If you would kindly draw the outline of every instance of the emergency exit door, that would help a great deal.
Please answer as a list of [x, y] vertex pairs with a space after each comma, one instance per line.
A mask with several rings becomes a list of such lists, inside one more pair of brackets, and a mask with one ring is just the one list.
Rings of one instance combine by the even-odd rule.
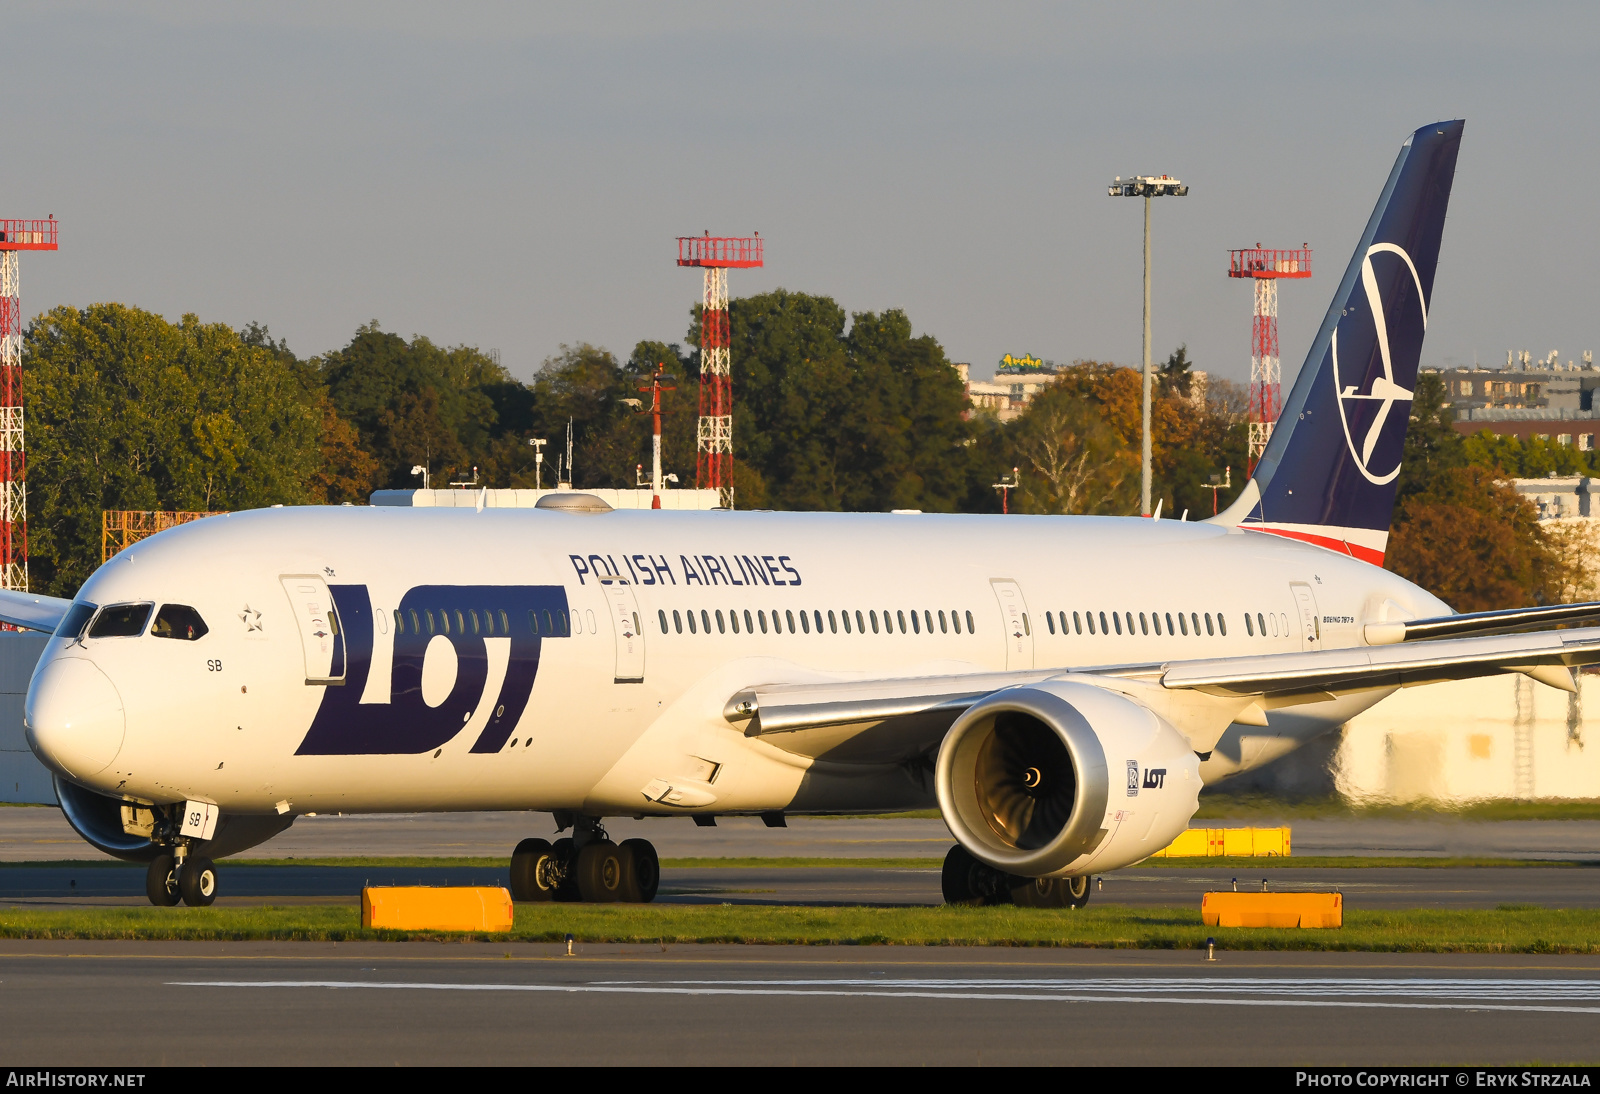
[[304, 657], [306, 684], [343, 683], [346, 657], [344, 639], [329, 588], [321, 577], [287, 575], [280, 578], [289, 600], [292, 618], [300, 636]]
[[1021, 589], [1015, 581], [1004, 579], [991, 579], [991, 585], [999, 605], [1004, 632], [1007, 670], [1034, 668], [1034, 648], [1030, 621]]
[[1290, 585], [1296, 608], [1296, 619], [1299, 625], [1302, 651], [1316, 650], [1321, 648], [1317, 605], [1311, 585], [1295, 582]]
[[614, 679], [616, 683], [643, 683], [645, 670], [645, 653], [643, 631], [633, 587], [621, 578], [601, 578], [613, 627], [616, 647]]

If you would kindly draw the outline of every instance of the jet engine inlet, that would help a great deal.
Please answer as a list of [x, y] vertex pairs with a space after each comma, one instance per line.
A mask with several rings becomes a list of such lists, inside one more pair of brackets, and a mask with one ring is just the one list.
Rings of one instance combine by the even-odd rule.
[[948, 731], [937, 761], [936, 786], [941, 810], [956, 839], [982, 862], [1017, 875], [1039, 877], [1055, 874], [1099, 845], [1108, 797], [1107, 756], [1096, 733], [1080, 707], [1115, 717], [1125, 713], [1148, 723], [1151, 713], [1126, 700], [1089, 685], [1052, 681], [998, 692], [969, 708]]
[[1004, 842], [1021, 849], [1033, 850], [1048, 844], [1069, 822], [1076, 796], [1076, 777], [1070, 755], [1059, 736], [1046, 725], [1027, 714], [1015, 711], [997, 713], [992, 729], [979, 747], [974, 769], [974, 790], [979, 808], [992, 831]]

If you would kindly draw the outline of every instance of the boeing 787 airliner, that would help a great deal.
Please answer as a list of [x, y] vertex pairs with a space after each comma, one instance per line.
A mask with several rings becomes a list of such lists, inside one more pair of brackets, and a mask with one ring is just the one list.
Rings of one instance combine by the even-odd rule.
[[486, 810], [550, 811], [565, 839], [526, 838], [510, 857], [515, 899], [652, 900], [659, 862], [647, 840], [610, 841], [606, 818], [810, 814], [939, 808], [957, 842], [943, 871], [947, 899], [1077, 906], [1088, 900], [1087, 874], [1138, 862], [1187, 827], [1202, 784], [1277, 757], [1411, 684], [1514, 671], [1572, 690], [1571, 667], [1600, 661], [1600, 629], [1552, 629], [1596, 614], [1596, 604], [1463, 615], [1381, 566], [1463, 122], [1424, 126], [1405, 141], [1254, 476], [1231, 509], [1203, 523], [1135, 518], [735, 512], [613, 511], [587, 494], [546, 496], [539, 509], [276, 508], [220, 516], [166, 531], [114, 556], [70, 600], [0, 593], [0, 620], [52, 632], [25, 704], [30, 746], [53, 771], [63, 812], [88, 842], [114, 855], [146, 862], [152, 902], [209, 904], [218, 892], [215, 859], [270, 839], [303, 813]]

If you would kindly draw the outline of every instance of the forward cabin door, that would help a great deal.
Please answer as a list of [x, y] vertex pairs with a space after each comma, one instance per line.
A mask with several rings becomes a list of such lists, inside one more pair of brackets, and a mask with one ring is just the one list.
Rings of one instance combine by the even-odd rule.
[[289, 600], [293, 620], [301, 639], [307, 684], [343, 683], [345, 676], [345, 643], [329, 588], [321, 577], [313, 575], [287, 575], [280, 578]]
[[603, 577], [602, 582], [614, 631], [616, 648], [615, 683], [643, 683], [645, 670], [645, 651], [642, 625], [633, 588], [624, 579]]
[[1005, 639], [1006, 670], [1034, 668], [1034, 645], [1029, 616], [1020, 586], [1015, 581], [1006, 579], [991, 579], [991, 585], [998, 602]]
[[1301, 645], [1303, 651], [1317, 650], [1322, 648], [1318, 618], [1318, 611], [1312, 588], [1306, 583], [1295, 582], [1290, 585], [1296, 605], [1296, 620], [1299, 626]]

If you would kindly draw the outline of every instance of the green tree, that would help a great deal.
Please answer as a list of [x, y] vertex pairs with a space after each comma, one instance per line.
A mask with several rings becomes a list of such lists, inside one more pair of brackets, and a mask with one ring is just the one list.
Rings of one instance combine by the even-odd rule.
[[248, 344], [225, 324], [203, 324], [191, 313], [174, 324], [152, 313], [118, 304], [96, 304], [82, 310], [64, 305], [41, 316], [27, 330], [24, 361], [29, 407], [31, 568], [34, 587], [53, 595], [71, 596], [99, 563], [102, 509], [232, 510], [316, 500], [313, 481], [320, 468], [322, 418], [316, 400], [293, 369], [266, 347]]
[[1428, 493], [1442, 474], [1469, 462], [1462, 437], [1453, 427], [1453, 413], [1442, 381], [1436, 374], [1424, 373], [1418, 376], [1411, 405], [1411, 412], [1403, 447], [1401, 470], [1397, 487], [1397, 504], [1408, 498]]
[[[929, 336], [913, 336], [910, 320], [899, 310], [852, 315], [847, 335], [845, 313], [832, 299], [781, 290], [730, 302], [730, 333], [735, 375], [734, 449], [751, 482], [758, 476], [774, 506], [785, 509], [870, 511], [904, 507], [947, 512], [960, 506], [969, 492], [973, 462], [969, 450], [972, 431], [964, 419], [966, 405], [960, 382], [936, 340]], [[689, 339], [698, 340], [698, 317]]]
[[375, 485], [398, 489], [421, 485], [409, 472], [413, 464], [427, 465], [440, 483], [490, 461], [501, 431], [497, 406], [515, 404], [517, 396], [510, 375], [484, 352], [466, 345], [443, 349], [421, 335], [407, 342], [397, 334], [382, 331], [376, 320], [358, 329], [350, 344], [321, 358], [319, 374], [338, 413], [358, 430], [362, 445], [377, 463]]

